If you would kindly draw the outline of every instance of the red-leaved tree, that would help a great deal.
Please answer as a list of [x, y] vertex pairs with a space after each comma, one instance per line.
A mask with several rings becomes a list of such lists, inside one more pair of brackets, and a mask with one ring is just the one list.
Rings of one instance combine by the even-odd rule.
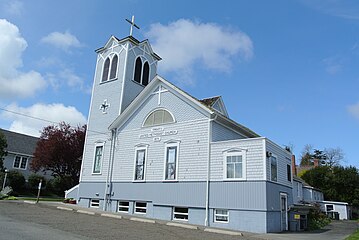
[[71, 127], [69, 124], [63, 122], [58, 125], [51, 125], [44, 128], [42, 132], [36, 148], [31, 166], [32, 170], [37, 171], [51, 171], [52, 175], [64, 181], [63, 184], [64, 189], [70, 188], [78, 183], [81, 165], [83, 151], [86, 131], [86, 126]]

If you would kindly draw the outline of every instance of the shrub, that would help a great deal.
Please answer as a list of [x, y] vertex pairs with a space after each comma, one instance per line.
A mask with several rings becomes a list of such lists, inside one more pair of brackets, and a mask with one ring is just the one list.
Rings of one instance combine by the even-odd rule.
[[45, 188], [46, 186], [46, 179], [42, 176], [35, 174], [31, 174], [28, 178], [28, 185], [30, 189], [37, 189], [39, 184], [40, 180], [42, 180], [42, 188]]
[[47, 190], [51, 191], [51, 192], [55, 193], [59, 196], [64, 196], [64, 191], [69, 189], [73, 187], [72, 183], [73, 181], [71, 177], [70, 176], [67, 176], [63, 177], [56, 177], [50, 180], [49, 181], [47, 184]]
[[320, 229], [329, 224], [331, 221], [321, 210], [319, 205], [317, 204], [315, 204], [313, 209], [311, 209], [308, 215], [308, 230], [315, 230]]
[[25, 185], [25, 179], [22, 173], [21, 173], [17, 171], [10, 171], [8, 174], [8, 185], [11, 186], [14, 191], [14, 192], [18, 192], [24, 189]]

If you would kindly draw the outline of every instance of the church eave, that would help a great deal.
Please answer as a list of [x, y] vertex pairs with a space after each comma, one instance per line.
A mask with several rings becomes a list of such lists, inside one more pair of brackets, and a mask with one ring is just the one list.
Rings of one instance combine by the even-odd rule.
[[116, 41], [117, 41], [117, 43], [121, 44], [127, 41], [131, 42], [133, 44], [137, 45], [137, 46], [146, 42], [151, 50], [151, 55], [158, 61], [162, 60], [162, 58], [154, 52], [153, 51], [149, 44], [147, 39], [142, 41], [141, 42], [132, 36], [128, 36], [121, 39], [118, 38], [112, 35], [103, 47], [99, 48], [95, 50], [96, 53], [100, 53], [105, 50], [107, 45], [108, 45], [111, 40], [112, 39]]

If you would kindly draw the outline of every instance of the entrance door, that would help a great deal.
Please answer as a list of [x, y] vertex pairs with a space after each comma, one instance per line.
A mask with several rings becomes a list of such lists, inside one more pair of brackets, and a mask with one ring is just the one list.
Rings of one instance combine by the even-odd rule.
[[280, 193], [280, 199], [281, 217], [281, 231], [285, 231], [288, 230], [288, 220], [287, 203], [287, 194]]

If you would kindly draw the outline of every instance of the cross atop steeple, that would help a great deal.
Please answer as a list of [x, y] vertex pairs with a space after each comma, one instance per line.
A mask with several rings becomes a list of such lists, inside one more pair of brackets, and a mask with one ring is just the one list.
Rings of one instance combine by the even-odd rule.
[[135, 17], [133, 15], [131, 20], [127, 19], [126, 20], [127, 22], [131, 24], [130, 29], [130, 36], [132, 36], [133, 28], [133, 27], [137, 27], [135, 28], [140, 29], [139, 26], [136, 25], [134, 21], [135, 21]]

